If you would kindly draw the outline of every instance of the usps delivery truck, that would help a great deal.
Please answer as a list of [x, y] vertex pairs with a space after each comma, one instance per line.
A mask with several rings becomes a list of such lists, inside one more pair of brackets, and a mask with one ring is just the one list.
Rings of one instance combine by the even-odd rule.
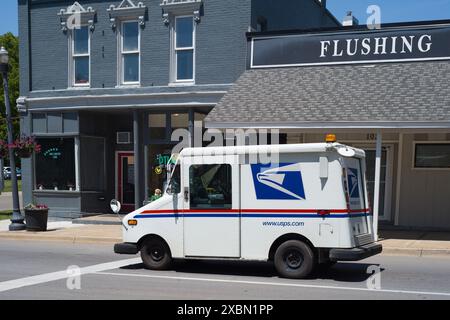
[[[184, 149], [179, 155], [163, 197], [127, 215], [123, 221], [123, 243], [115, 244], [114, 251], [119, 254], [136, 254], [140, 251], [144, 265], [149, 269], [160, 270], [169, 268], [173, 259], [211, 259], [273, 261], [275, 268], [282, 277], [293, 278], [306, 278], [317, 266], [328, 266], [337, 261], [354, 261], [363, 259], [381, 252], [383, 247], [375, 241], [371, 211], [368, 204], [365, 158], [364, 151], [334, 142], [330, 143], [256, 146], [197, 148]], [[268, 151], [278, 155], [276, 162], [261, 159]]]

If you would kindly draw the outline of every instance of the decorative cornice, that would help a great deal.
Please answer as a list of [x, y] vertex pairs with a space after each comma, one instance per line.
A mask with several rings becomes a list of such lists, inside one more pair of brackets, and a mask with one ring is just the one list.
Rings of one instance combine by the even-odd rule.
[[163, 21], [167, 26], [170, 22], [170, 17], [172, 16], [184, 14], [192, 14], [196, 23], [199, 23], [201, 20], [201, 9], [203, 4], [203, 0], [162, 0], [160, 5], [163, 10], [163, 14], [162, 17]]
[[61, 30], [66, 33], [69, 29], [73, 29], [78, 28], [82, 25], [88, 25], [90, 30], [93, 31], [95, 30], [95, 20], [96, 12], [91, 6], [86, 9], [82, 6], [76, 1], [70, 6], [65, 9], [61, 9], [58, 15], [60, 18]]
[[123, 0], [119, 6], [111, 5], [108, 10], [110, 17], [111, 27], [114, 31], [117, 27], [117, 20], [134, 19], [138, 19], [139, 24], [142, 28], [145, 27], [145, 18], [147, 7], [140, 1], [136, 6], [132, 0]]

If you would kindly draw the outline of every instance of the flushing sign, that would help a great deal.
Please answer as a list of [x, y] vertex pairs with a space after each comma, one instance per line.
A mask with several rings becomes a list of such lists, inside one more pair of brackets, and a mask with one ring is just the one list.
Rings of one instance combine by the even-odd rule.
[[250, 39], [251, 43], [251, 68], [280, 67], [318, 65], [337, 64], [370, 63], [408, 61], [441, 60], [450, 59], [450, 24], [448, 25], [441, 25], [400, 28], [388, 28], [380, 30], [350, 31], [332, 32], [334, 33], [295, 34], [272, 36], [256, 36]]

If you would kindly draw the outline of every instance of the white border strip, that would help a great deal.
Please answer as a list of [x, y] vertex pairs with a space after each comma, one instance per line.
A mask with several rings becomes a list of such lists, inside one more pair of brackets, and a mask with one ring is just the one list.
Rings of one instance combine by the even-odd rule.
[[[43, 274], [19, 279], [2, 282], [0, 282], [0, 292], [16, 289], [28, 286], [31, 286], [64, 279], [74, 276], [66, 270], [56, 272]], [[129, 259], [100, 264], [86, 267], [80, 268], [80, 276], [82, 275], [95, 273], [103, 271], [115, 269], [134, 264], [140, 263], [143, 261], [139, 258], [132, 258], [134, 259]]]
[[137, 277], [157, 279], [179, 280], [204, 282], [227, 283], [273, 286], [292, 287], [322, 289], [342, 290], [353, 291], [362, 291], [376, 293], [393, 293], [417, 295], [426, 295], [445, 296], [450, 297], [450, 292], [435, 292], [417, 291], [401, 290], [379, 289], [380, 290], [354, 287], [343, 287], [323, 285], [312, 285], [296, 283], [291, 283], [271, 282], [236, 280], [216, 279], [212, 278], [182, 277], [139, 274], [120, 273], [104, 272], [99, 272], [95, 274], [114, 276], [133, 277]]
[[450, 60], [450, 57], [438, 57], [434, 58], [427, 58], [405, 59], [396, 59], [374, 60], [348, 61], [334, 62], [324, 62], [312, 63], [290, 64], [263, 65], [253, 66], [253, 58], [252, 60], [251, 69], [278, 68], [296, 67], [313, 66], [348, 65], [371, 64], [390, 63], [405, 62], [409, 62], [432, 61], [439, 61]]

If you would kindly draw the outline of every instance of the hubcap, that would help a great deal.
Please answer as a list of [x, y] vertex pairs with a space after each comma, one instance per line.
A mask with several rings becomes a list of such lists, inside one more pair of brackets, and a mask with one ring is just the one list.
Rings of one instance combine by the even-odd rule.
[[159, 247], [154, 247], [149, 250], [151, 252], [149, 252], [152, 259], [152, 260], [157, 261], [161, 261], [163, 259], [164, 255], [164, 251]]
[[285, 261], [287, 265], [290, 269], [297, 269], [302, 266], [303, 261], [303, 257], [301, 253], [299, 251], [295, 250], [289, 250], [285, 256]]

